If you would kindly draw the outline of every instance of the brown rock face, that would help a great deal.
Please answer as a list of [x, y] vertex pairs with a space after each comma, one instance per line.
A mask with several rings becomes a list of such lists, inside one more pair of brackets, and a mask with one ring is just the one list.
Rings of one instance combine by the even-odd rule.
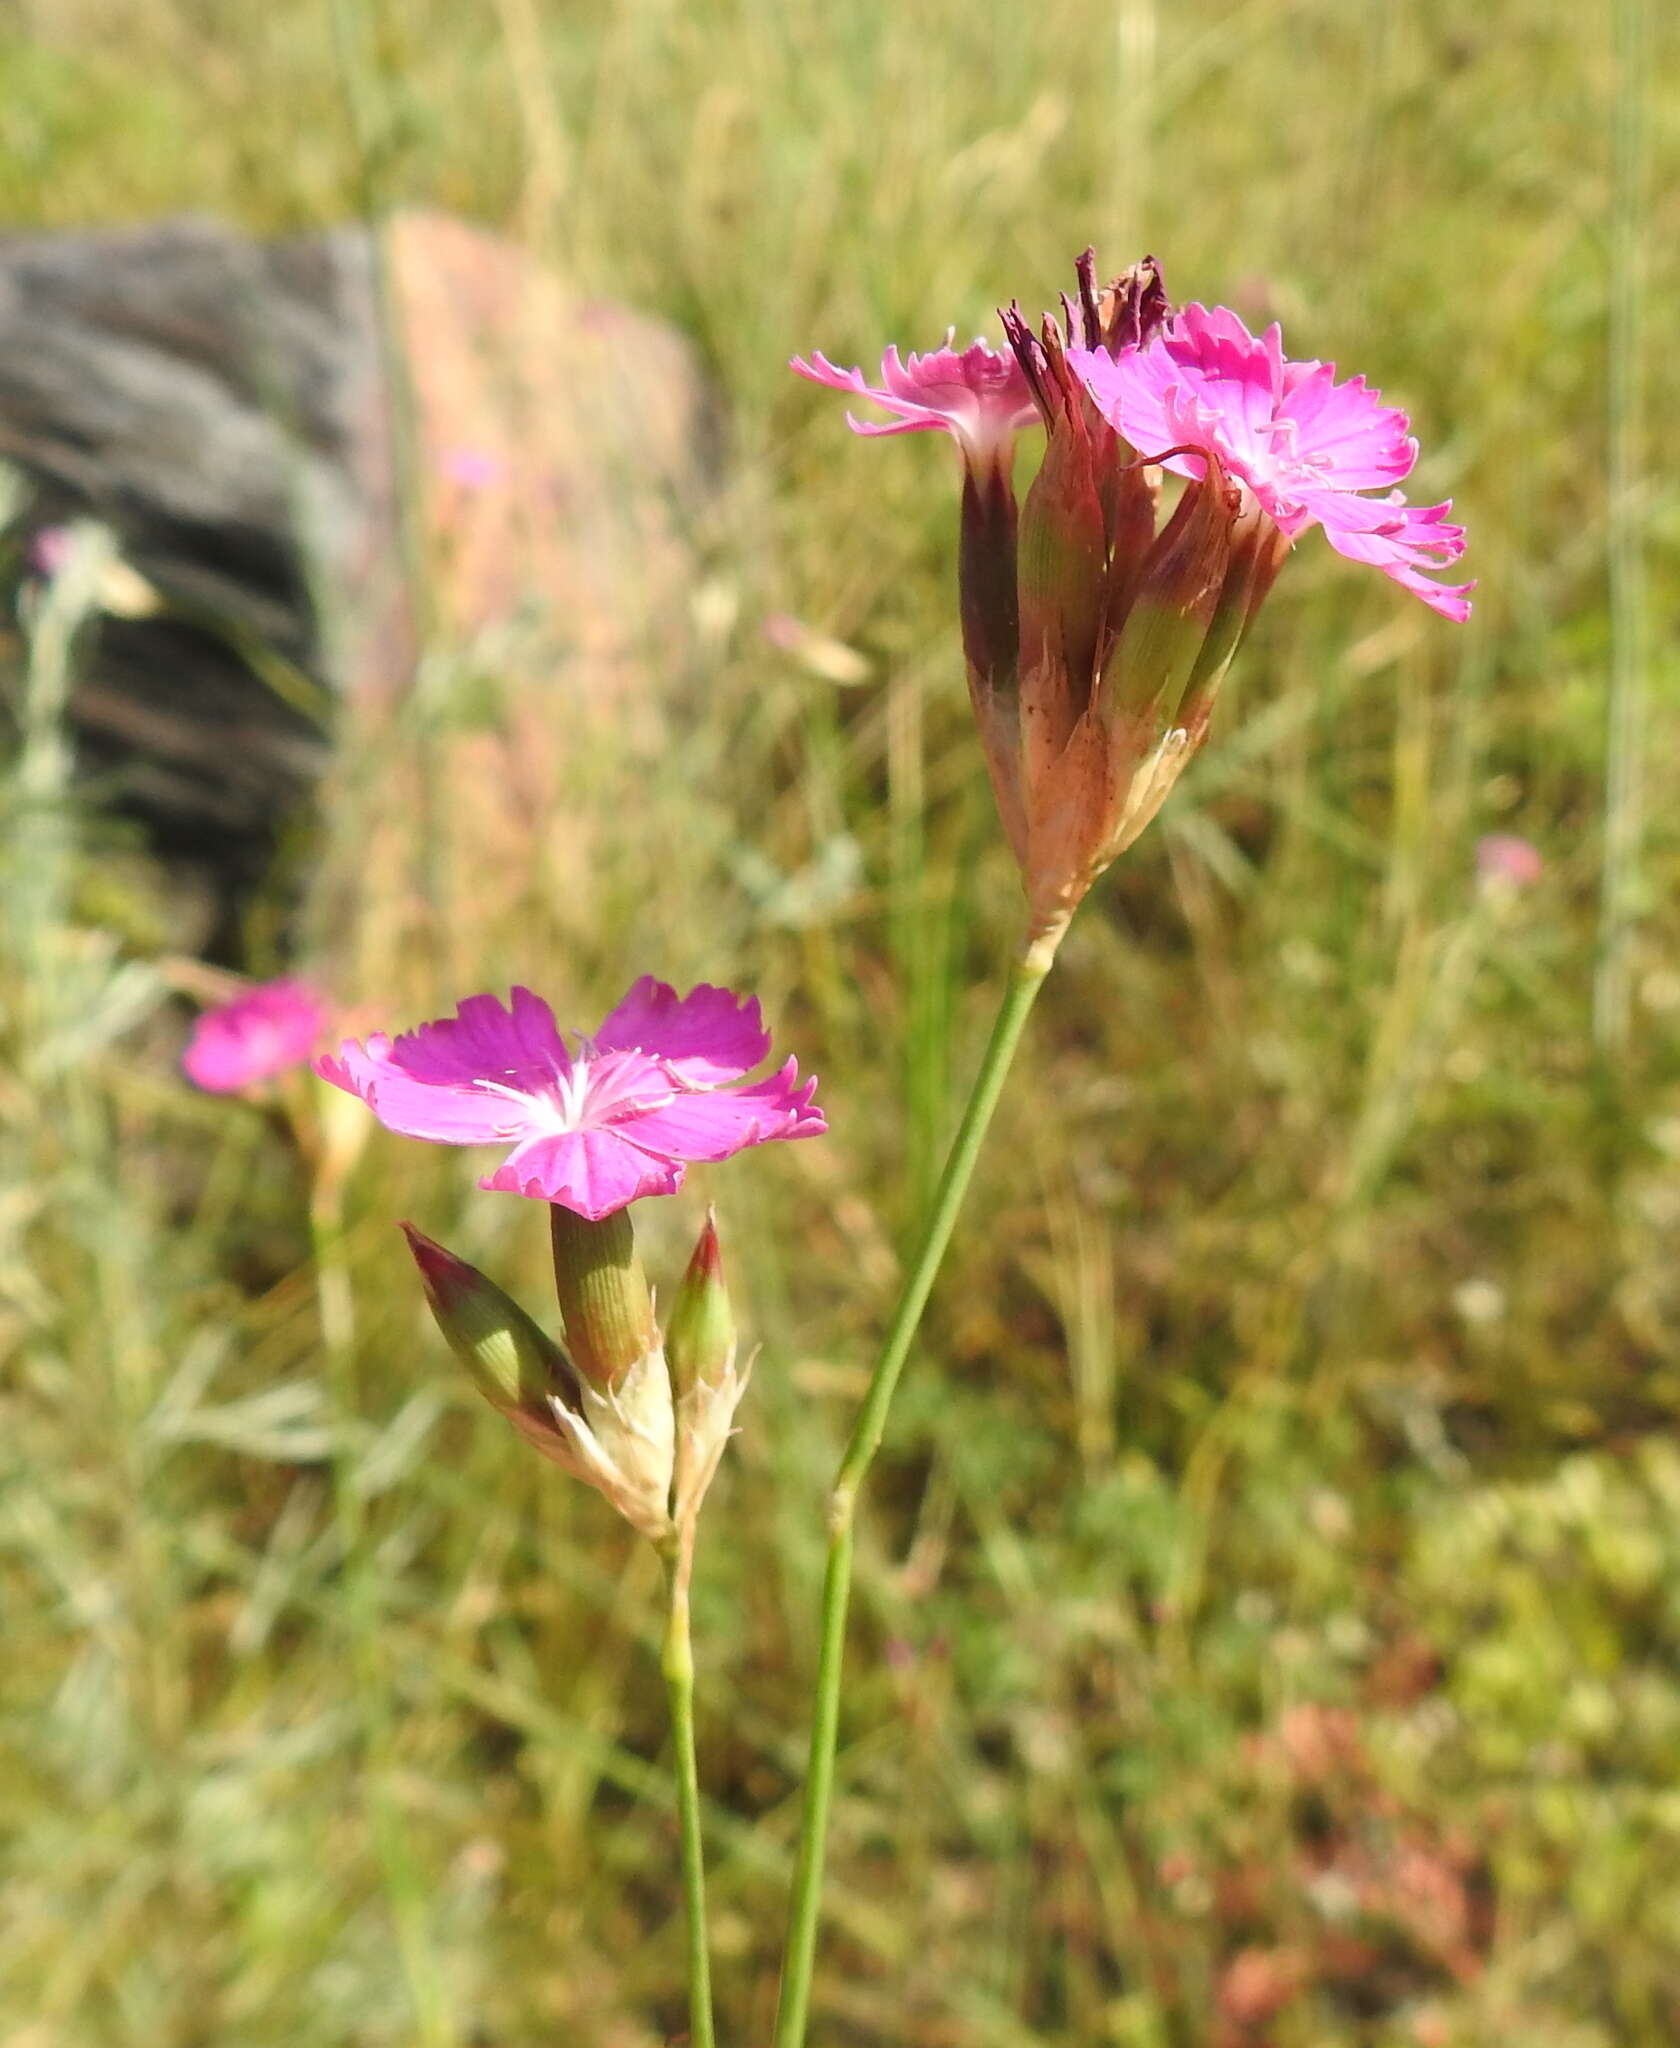
[[706, 452], [716, 438], [687, 344], [669, 328], [608, 302], [581, 299], [511, 245], [446, 217], [427, 215], [398, 220], [390, 233], [390, 264], [416, 423], [415, 471], [425, 502], [441, 632], [454, 644], [535, 608], [595, 673], [615, 668], [686, 589], [689, 567], [686, 538], [705, 504], [710, 468]]

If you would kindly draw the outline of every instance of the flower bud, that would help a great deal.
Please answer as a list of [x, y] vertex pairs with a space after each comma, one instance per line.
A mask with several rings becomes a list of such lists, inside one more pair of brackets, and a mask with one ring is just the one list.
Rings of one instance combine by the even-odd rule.
[[676, 1525], [692, 1534], [692, 1527], [732, 1429], [734, 1414], [749, 1381], [750, 1367], [736, 1372], [737, 1334], [724, 1280], [714, 1215], [710, 1212], [677, 1296], [666, 1334], [666, 1350], [676, 1402], [676, 1432], [673, 1516]]
[[429, 1306], [442, 1334], [486, 1398], [505, 1414], [545, 1420], [555, 1397], [576, 1405], [578, 1379], [565, 1355], [512, 1299], [478, 1270], [405, 1222], [402, 1227], [419, 1270]]
[[736, 1351], [736, 1330], [724, 1280], [714, 1214], [709, 1210], [705, 1225], [679, 1290], [665, 1330], [665, 1349], [674, 1391], [679, 1399], [702, 1381], [715, 1384], [732, 1362]]

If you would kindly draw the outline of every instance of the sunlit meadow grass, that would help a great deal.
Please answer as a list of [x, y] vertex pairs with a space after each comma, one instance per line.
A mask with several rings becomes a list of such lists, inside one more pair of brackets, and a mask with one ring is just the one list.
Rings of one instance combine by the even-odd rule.
[[[0, 207], [21, 224], [212, 208], [262, 230], [415, 202], [453, 208], [523, 239], [592, 290], [665, 314], [693, 337], [729, 408], [728, 478], [705, 572], [738, 622], [649, 682], [669, 738], [630, 736], [563, 682], [567, 790], [539, 832], [510, 851], [496, 792], [451, 772], [471, 649], [436, 648], [424, 714], [352, 722], [303, 919], [310, 964], [405, 1019], [515, 977], [596, 1015], [642, 970], [757, 988], [778, 1034], [821, 1078], [834, 1136], [695, 1181], [648, 1235], [668, 1287], [713, 1194], [761, 1358], [696, 1586], [722, 2038], [762, 2041], [774, 2001], [821, 1561], [820, 1498], [1016, 932], [1018, 889], [969, 730], [951, 592], [954, 487], [944, 447], [859, 445], [783, 365], [814, 344], [842, 362], [1050, 301], [1094, 237], [1111, 268], [1153, 249], [1174, 293], [1277, 314], [1293, 349], [1363, 370], [1415, 413], [1424, 492], [1456, 496], [1480, 579], [1476, 619], [1449, 630], [1309, 537], [1235, 671], [1221, 735], [1075, 925], [1006, 1100], [914, 1364], [863, 1531], [815, 2040], [1019, 2048], [1624, 2048], [1680, 2033], [1680, 846], [1672, 806], [1679, 516], [1656, 451], [1680, 445], [1671, 334], [1678, 185], [1672, 28], [1640, 53], [1641, 0], [43, 0], [12, 10]], [[194, 1095], [174, 1075], [165, 949], [138, 903], [111, 917], [107, 830], [64, 802], [51, 636], [40, 636], [5, 800], [0, 2040], [9, 2048], [660, 2043], [685, 2025], [674, 1829], [656, 1668], [655, 1562], [594, 1498], [528, 1457], [471, 1392], [425, 1320], [395, 1223], [402, 1215], [538, 1298], [545, 1249], [536, 1207], [472, 1193], [461, 1163], [374, 1132], [312, 1260], [306, 1185], [275, 1128], [250, 1106]], [[757, 623], [772, 610], [845, 640], [869, 660], [844, 689], [777, 654]], [[1535, 887], [1478, 897], [1473, 847], [1497, 829], [1547, 858]]]

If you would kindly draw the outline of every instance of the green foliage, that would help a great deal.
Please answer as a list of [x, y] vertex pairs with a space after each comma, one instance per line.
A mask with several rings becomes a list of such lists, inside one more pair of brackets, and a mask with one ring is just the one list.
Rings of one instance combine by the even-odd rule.
[[[1680, 1144], [1679, 836], [1657, 774], [1674, 755], [1676, 585], [1648, 592], [1650, 802], [1626, 1050], [1593, 1050], [1607, 669], [1627, 624], [1608, 603], [1606, 425], [1612, 126], [1643, 82], [1660, 162], [1676, 141], [1671, 36], [1630, 87], [1599, 11], [1538, 0], [1400, 7], [1333, 0], [587, 4], [34, 0], [2, 24], [6, 215], [51, 225], [195, 206], [280, 231], [396, 204], [444, 204], [520, 237], [582, 285], [669, 315], [697, 340], [729, 412], [731, 481], [702, 546], [727, 622], [649, 689], [672, 745], [555, 693], [577, 742], [559, 813], [507, 850], [495, 795], [448, 769], [515, 704], [496, 649], [433, 649], [425, 703], [347, 761], [303, 918], [315, 966], [400, 1022], [517, 975], [586, 1019], [643, 971], [756, 986], [785, 1046], [822, 1075], [832, 1140], [757, 1154], [644, 1211], [648, 1269], [669, 1292], [712, 1198], [755, 1380], [703, 1527], [694, 1617], [722, 2038], [766, 2039], [795, 1815], [828, 1477], [1019, 915], [965, 705], [954, 613], [954, 485], [942, 446], [862, 443], [783, 363], [812, 344], [847, 363], [1050, 302], [1090, 238], [1113, 266], [1153, 248], [1175, 297], [1224, 298], [1411, 407], [1424, 448], [1419, 491], [1459, 498], [1482, 591], [1463, 633], [1306, 539], [1237, 663], [1220, 737], [1076, 923], [1007, 1096], [866, 1506], [815, 2040], [967, 2048], [1664, 2048], [1680, 2025], [1676, 1791]], [[41, 622], [0, 853], [0, 1507], [1, 2035], [31, 2048], [579, 2043], [650, 2048], [684, 2026], [674, 1818], [657, 1669], [658, 1569], [608, 1511], [497, 1426], [431, 1330], [395, 1222], [405, 1215], [537, 1305], [547, 1249], [536, 1205], [474, 1194], [460, 1158], [376, 1134], [330, 1204], [259, 1108], [195, 1096], [173, 1074], [183, 1020], [160, 915], [69, 801]], [[1471, 848], [1485, 830], [1525, 832], [1548, 857], [1541, 883], [1504, 903], [1476, 898]], [[1673, 306], [1680, 181], [1659, 176], [1638, 226], [1649, 312]], [[865, 682], [819, 681], [757, 631], [783, 609], [863, 654]], [[1652, 465], [1637, 502], [1654, 538], [1680, 525], [1673, 477]], [[1645, 448], [1680, 446], [1678, 387], [1653, 379]]]

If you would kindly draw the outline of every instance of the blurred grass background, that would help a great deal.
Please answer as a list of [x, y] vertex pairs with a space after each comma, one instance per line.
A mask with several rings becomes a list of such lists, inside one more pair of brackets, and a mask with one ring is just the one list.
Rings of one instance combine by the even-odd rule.
[[[1111, 269], [1153, 249], [1175, 297], [1222, 298], [1408, 405], [1425, 446], [1417, 492], [1457, 497], [1482, 589], [1462, 632], [1307, 539], [1240, 662], [1222, 736], [1079, 920], [1039, 1014], [904, 1393], [865, 1528], [815, 2038], [823, 2043], [1146, 2048], [1621, 2048], [1680, 2036], [1680, 1277], [1680, 839], [1664, 776], [1675, 750], [1676, 98], [1673, 24], [1658, 6], [1531, 0], [1082, 0], [618, 1], [17, 0], [0, 19], [0, 215], [57, 227], [199, 208], [278, 232], [420, 202], [513, 234], [583, 288], [666, 315], [693, 338], [729, 409], [730, 475], [706, 557], [725, 604], [654, 750], [578, 703], [567, 799], [509, 870], [474, 870], [472, 820], [499, 792], [449, 783], [450, 692], [371, 742], [353, 729], [303, 922], [307, 958], [343, 996], [415, 1020], [474, 988], [527, 979], [583, 1024], [643, 971], [758, 988], [784, 1048], [821, 1074], [833, 1139], [702, 1175], [643, 1224], [668, 1286], [712, 1196], [760, 1362], [744, 1430], [709, 1510], [696, 1602], [723, 2037], [767, 2037], [803, 1746], [826, 1480], [979, 1041], [1019, 909], [968, 722], [954, 622], [954, 483], [942, 444], [862, 445], [784, 360], [813, 345], [848, 363], [1050, 302], [1088, 239]], [[463, 1160], [376, 1134], [314, 1236], [299, 1165], [260, 1110], [192, 1095], [170, 1065], [181, 1027], [142, 930], [97, 916], [97, 832], [61, 803], [53, 647], [37, 639], [33, 722], [9, 791], [0, 1257], [5, 1634], [0, 2039], [7, 2047], [656, 2044], [684, 2027], [674, 1841], [655, 1665], [656, 1571], [626, 1531], [493, 1423], [423, 1322], [393, 1220], [405, 1214], [539, 1300], [544, 1236], [535, 1206], [473, 1195]], [[843, 689], [790, 665], [756, 628], [780, 609], [861, 651], [870, 677]], [[1502, 902], [1477, 895], [1472, 848], [1490, 830], [1532, 839], [1545, 876]], [[430, 775], [449, 829], [428, 846], [401, 791]]]

